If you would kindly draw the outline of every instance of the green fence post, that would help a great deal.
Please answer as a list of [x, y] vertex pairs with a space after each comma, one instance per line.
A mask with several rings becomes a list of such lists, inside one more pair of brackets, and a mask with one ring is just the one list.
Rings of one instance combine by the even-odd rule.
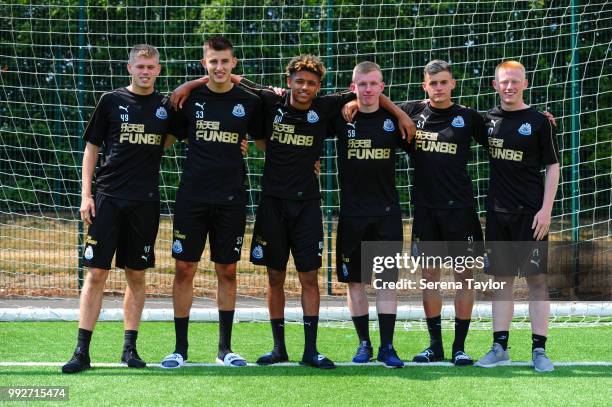
[[579, 262], [579, 213], [580, 209], [579, 186], [579, 180], [580, 176], [579, 167], [580, 163], [579, 146], [580, 142], [579, 135], [580, 96], [579, 75], [578, 68], [579, 70], [578, 31], [577, 0], [571, 0], [571, 49], [572, 47], [571, 70], [571, 163], [572, 167], [571, 172], [571, 199], [573, 255], [574, 262], [573, 267], [573, 283], [574, 293], [577, 293], [580, 281]]
[[[79, 45], [77, 67], [77, 94], [78, 118], [82, 119], [83, 115], [82, 107], [84, 103], [84, 73], [85, 69], [84, 65], [85, 55], [85, 31], [86, 27], [85, 22], [85, 0], [80, 0], [79, 11], [78, 46]], [[84, 228], [83, 221], [79, 219], [78, 226], [78, 245], [77, 249], [78, 261], [78, 286], [79, 292], [82, 288], [84, 279], [83, 270], [83, 259]], [[82, 121], [78, 121], [76, 128], [78, 155], [82, 154], [84, 148], [83, 137], [83, 128]]]
[[[58, 104], [54, 109], [54, 122], [53, 131], [50, 135], [53, 141], [53, 145], [56, 151], [62, 142], [62, 113], [61, 100], [58, 100]], [[55, 178], [54, 185], [53, 203], [57, 206], [61, 206], [63, 204], [62, 197], [62, 172], [60, 168], [60, 161], [58, 160], [54, 173]], [[61, 48], [60, 47], [54, 56], [55, 60], [54, 69], [55, 77], [54, 75], [58, 95], [60, 94], [62, 87], [62, 82], [61, 67], [63, 56]], [[59, 151], [54, 152], [57, 158], [60, 154]], [[50, 125], [48, 129], [52, 129]]]
[[[327, 294], [332, 296], [332, 272], [333, 258], [332, 254], [333, 212], [332, 208], [333, 200], [332, 190], [333, 184], [333, 178], [331, 172], [333, 162], [331, 157], [332, 153], [332, 140], [328, 139], [326, 142], [326, 160], [325, 167], [327, 171], [326, 178], [326, 192], [325, 196], [327, 228], [326, 232], [327, 252]], [[332, 51], [333, 53], [332, 45], [333, 37], [332, 33], [333, 23], [333, 0], [327, 0], [327, 25], [326, 40], [327, 44], [326, 49], [326, 67], [330, 72], [333, 68]], [[333, 84], [330, 74], [328, 75], [326, 85], [329, 90]]]

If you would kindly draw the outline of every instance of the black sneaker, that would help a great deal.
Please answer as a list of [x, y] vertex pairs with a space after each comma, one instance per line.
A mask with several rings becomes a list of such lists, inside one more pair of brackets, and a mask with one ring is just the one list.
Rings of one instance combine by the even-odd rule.
[[428, 363], [433, 362], [440, 361], [444, 359], [444, 355], [443, 351], [436, 353], [432, 348], [428, 347], [420, 353], [413, 357], [413, 362], [420, 363]]
[[321, 369], [335, 369], [335, 364], [330, 359], [321, 354], [317, 352], [311, 355], [304, 355], [301, 361], [300, 360], [300, 365], [313, 367]]
[[80, 350], [80, 348], [77, 348], [74, 353], [72, 357], [66, 364], [62, 366], [62, 373], [77, 373], [87, 369], [90, 369], [91, 367], [89, 354]]
[[256, 362], [257, 365], [270, 365], [284, 362], [288, 362], [288, 355], [286, 351], [279, 351], [278, 349], [274, 348], [272, 351], [265, 354], [258, 358]]
[[471, 357], [463, 351], [456, 351], [453, 355], [451, 362], [455, 365], [458, 366], [470, 366], [474, 364], [474, 363]]
[[146, 363], [140, 358], [135, 347], [124, 348], [121, 358], [121, 363], [127, 364], [128, 367], [133, 368], [142, 368], [146, 367]]

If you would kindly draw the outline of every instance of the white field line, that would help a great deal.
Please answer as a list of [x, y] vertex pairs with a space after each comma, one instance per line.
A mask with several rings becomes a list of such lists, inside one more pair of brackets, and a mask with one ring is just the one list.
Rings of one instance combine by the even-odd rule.
[[[65, 362], [0, 362], [0, 367], [61, 367]], [[555, 367], [599, 366], [608, 367], [612, 367], [612, 362], [608, 361], [577, 361], [573, 362], [554, 362]], [[427, 367], [431, 366], [454, 367], [453, 363], [447, 362], [418, 363], [412, 362], [405, 362], [405, 367]], [[374, 362], [364, 364], [360, 364], [349, 362], [335, 362], [336, 366], [365, 367], [382, 366], [382, 363]], [[290, 362], [285, 363], [280, 363], [268, 366], [260, 366], [251, 362], [246, 367], [257, 367], [261, 368], [272, 367], [298, 367], [300, 363]], [[216, 363], [191, 363], [187, 362], [184, 367], [190, 368], [197, 367], [226, 367]], [[127, 367], [126, 365], [119, 363], [92, 363], [92, 367], [103, 367], [108, 368]], [[532, 366], [532, 362], [513, 362], [504, 366], [517, 367], [521, 367]], [[161, 365], [156, 363], [149, 363], [146, 367], [155, 368], [161, 368]]]
[[[79, 308], [42, 308], [32, 307], [4, 308], [0, 307], [0, 321], [78, 321], [79, 315]], [[551, 317], [612, 317], [612, 302], [551, 302]], [[269, 321], [269, 315], [267, 307], [239, 307], [235, 311], [235, 321]], [[333, 306], [331, 307], [322, 307], [320, 311], [320, 321], [351, 321], [351, 316], [347, 306]], [[169, 308], [144, 308], [141, 321], [174, 321], [173, 308]], [[425, 320], [423, 306], [399, 305], [397, 312], [397, 320]], [[208, 308], [192, 308], [189, 321], [218, 322], [218, 311], [216, 307]], [[123, 321], [123, 310], [119, 308], [102, 308], [99, 318], [100, 321]], [[472, 315], [472, 319], [491, 318], [491, 303], [486, 303], [475, 304]], [[303, 313], [301, 307], [285, 307], [285, 319], [290, 321], [302, 319]], [[516, 303], [514, 309], [514, 318], [529, 318], [528, 303]], [[454, 308], [452, 304], [445, 304], [442, 310], [442, 319], [454, 318]], [[369, 311], [371, 321], [377, 319], [376, 307], [372, 306]]]

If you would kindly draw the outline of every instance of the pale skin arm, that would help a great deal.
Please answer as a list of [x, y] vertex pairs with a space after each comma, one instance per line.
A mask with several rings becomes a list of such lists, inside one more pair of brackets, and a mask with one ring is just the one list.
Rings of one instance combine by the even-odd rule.
[[358, 105], [357, 100], [352, 100], [344, 105], [341, 112], [343, 117], [346, 122], [352, 122], [354, 117], [356, 114], [358, 110]]
[[82, 188], [81, 195], [82, 199], [79, 212], [82, 220], [89, 225], [92, 223], [92, 218], [96, 216], [95, 203], [92, 194], [91, 185], [92, 187], [93, 174], [97, 163], [100, 147], [88, 142], [85, 149], [82, 166]]
[[166, 149], [170, 147], [175, 143], [177, 139], [172, 135], [171, 134], [167, 134], [165, 140], [163, 148]]
[[533, 219], [532, 228], [534, 231], [533, 237], [538, 241], [543, 239], [548, 234], [551, 221], [551, 216], [554, 200], [558, 186], [560, 174], [560, 165], [557, 163], [546, 166], [546, 171], [544, 191], [544, 196], [542, 208], [537, 212]]
[[264, 151], [266, 150], [266, 143], [265, 139], [262, 139], [258, 140], [254, 140], [256, 146], [259, 150]]
[[190, 94], [193, 90], [206, 84], [209, 80], [207, 76], [206, 76], [190, 81], [186, 82], [182, 84], [173, 91], [170, 98], [170, 102], [173, 108], [177, 110], [182, 108], [184, 103], [187, 99]]

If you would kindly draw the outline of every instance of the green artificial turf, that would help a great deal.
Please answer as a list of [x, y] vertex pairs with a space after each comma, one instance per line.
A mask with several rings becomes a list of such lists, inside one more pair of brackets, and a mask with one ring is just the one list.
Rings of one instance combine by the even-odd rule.
[[[385, 405], [446, 406], [450, 405], [487, 406], [527, 405], [532, 406], [567, 405], [606, 406], [612, 403], [612, 366], [579, 366], [557, 367], [553, 373], [538, 374], [529, 367], [461, 368], [440, 366], [387, 369], [381, 366], [356, 367], [342, 366], [329, 372], [303, 367], [255, 367], [251, 368], [193, 367], [171, 370], [152, 368], [137, 370], [120, 367], [100, 367], [75, 375], [61, 375], [59, 367], [4, 367], [0, 368], [0, 386], [69, 386], [70, 402], [39, 402], [35, 405], [175, 405]], [[75, 345], [77, 326], [75, 322], [0, 323], [0, 362], [64, 362], [68, 360]], [[548, 354], [555, 362], [598, 361], [612, 361], [612, 328], [608, 326], [553, 328], [549, 334]], [[172, 323], [145, 322], [141, 327], [138, 342], [139, 353], [147, 362], [156, 363], [173, 350], [174, 332]], [[271, 349], [271, 332], [267, 323], [240, 323], [235, 325], [233, 335], [233, 348], [250, 362]], [[90, 351], [92, 362], [119, 362], [124, 328], [121, 323], [104, 322], [97, 325]], [[319, 350], [335, 361], [349, 361], [356, 348], [357, 340], [353, 329], [322, 327], [319, 333]], [[191, 323], [189, 333], [190, 343], [189, 362], [213, 362], [215, 358], [218, 326], [212, 323]], [[394, 342], [401, 358], [409, 360], [427, 345], [427, 331], [404, 331], [399, 323]], [[513, 361], [530, 361], [530, 333], [528, 329], [515, 330], [510, 335], [510, 353]], [[472, 330], [468, 336], [466, 351], [475, 358], [482, 356], [490, 347], [491, 333], [486, 330]], [[302, 326], [288, 323], [286, 337], [291, 361], [299, 361], [303, 344]], [[444, 337], [448, 358], [452, 342], [453, 330], [445, 330]], [[378, 332], [371, 332], [374, 345], [378, 344]]]

